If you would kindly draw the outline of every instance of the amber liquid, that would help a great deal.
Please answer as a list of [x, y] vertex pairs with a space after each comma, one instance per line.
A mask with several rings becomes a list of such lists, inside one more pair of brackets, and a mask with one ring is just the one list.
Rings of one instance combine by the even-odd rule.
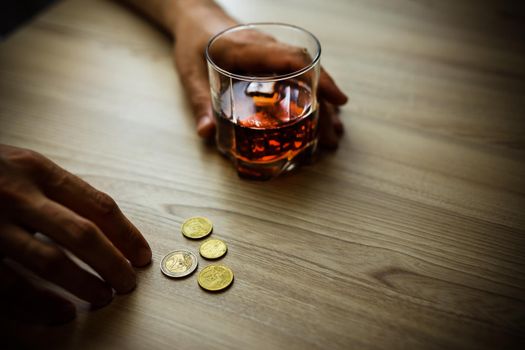
[[220, 101], [214, 101], [214, 111], [217, 122], [217, 143], [219, 150], [231, 158], [234, 162], [240, 176], [258, 179], [267, 179], [278, 175], [293, 168], [302, 163], [309, 162], [314, 154], [317, 146], [318, 115], [317, 110], [312, 104], [313, 99], [309, 87], [300, 81], [289, 80], [280, 82], [249, 82], [241, 81], [233, 83], [220, 97]]

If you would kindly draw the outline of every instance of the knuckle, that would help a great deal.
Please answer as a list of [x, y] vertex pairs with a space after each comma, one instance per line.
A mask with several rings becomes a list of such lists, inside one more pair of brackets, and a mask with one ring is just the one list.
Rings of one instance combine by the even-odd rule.
[[19, 217], [28, 211], [31, 211], [38, 207], [42, 202], [41, 197], [35, 189], [24, 184], [14, 181], [3, 181], [0, 178], [0, 208], [9, 212], [15, 213]]
[[53, 164], [52, 166], [48, 167], [48, 172], [46, 177], [46, 181], [47, 185], [52, 187], [55, 188], [59, 188], [65, 185], [67, 182], [70, 175], [69, 173], [58, 166]]
[[53, 202], [45, 199], [38, 201], [32, 203], [31, 208], [34, 212], [38, 212], [44, 215], [52, 221], [57, 221], [61, 219], [62, 215], [62, 213], [60, 209], [55, 205], [53, 205]]
[[9, 153], [7, 158], [10, 163], [29, 170], [33, 170], [40, 169], [45, 163], [45, 158], [40, 154], [34, 151], [25, 149], [17, 149]]
[[42, 275], [46, 277], [56, 275], [60, 273], [64, 268], [67, 263], [67, 258], [64, 252], [58, 248], [54, 247], [43, 247], [37, 250], [37, 271]]
[[296, 48], [294, 47], [289, 50], [288, 54], [285, 55], [287, 63], [291, 66], [296, 67], [303, 66], [308, 63], [310, 57], [308, 53], [305, 49], [300, 48]]
[[5, 207], [9, 206], [10, 207], [19, 208], [26, 205], [31, 203], [32, 201], [29, 195], [23, 191], [17, 188], [16, 184], [8, 183], [3, 183], [3, 181], [0, 181], [0, 199], [2, 199], [0, 207]]
[[204, 93], [195, 93], [190, 96], [190, 104], [192, 105], [196, 112], [198, 112], [206, 108], [207, 102], [208, 102], [208, 98], [206, 94]]
[[303, 57], [305, 53], [305, 49], [298, 47], [292, 47], [290, 50], [293, 54], [299, 57]]
[[184, 81], [188, 81], [190, 79], [194, 77], [198, 74], [198, 69], [197, 64], [180, 59], [176, 61], [176, 65], [177, 69], [180, 73], [181, 76]]
[[185, 85], [186, 85], [193, 88], [194, 89], [197, 87], [199, 87], [201, 82], [202, 82], [202, 73], [199, 69], [198, 67], [193, 67], [192, 69], [188, 70], [188, 71], [185, 76]]
[[106, 215], [110, 215], [115, 214], [118, 210], [118, 206], [115, 200], [110, 196], [106, 193], [96, 190], [95, 189], [94, 197], [95, 203], [97, 208], [100, 213]]
[[75, 220], [70, 223], [70, 232], [73, 236], [73, 245], [84, 248], [88, 246], [92, 246], [96, 239], [97, 235], [97, 229], [94, 223], [86, 219], [82, 218]]

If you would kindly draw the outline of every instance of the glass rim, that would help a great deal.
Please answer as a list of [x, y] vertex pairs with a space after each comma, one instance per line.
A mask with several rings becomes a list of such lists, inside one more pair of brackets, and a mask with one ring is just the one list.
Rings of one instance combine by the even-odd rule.
[[[319, 41], [316, 36], [309, 31], [301, 27], [290, 24], [278, 22], [252, 22], [254, 23], [239, 24], [225, 29], [212, 36], [209, 40], [206, 46], [205, 55], [207, 63], [213, 67], [218, 72], [224, 75], [238, 80], [249, 81], [278, 81], [296, 77], [310, 70], [319, 62], [321, 54], [321, 46]], [[210, 48], [216, 40], [223, 35], [228, 33], [246, 29], [255, 28], [255, 29], [260, 26], [278, 26], [296, 30], [302, 32], [314, 40], [317, 51], [315, 56], [311, 61], [311, 62], [304, 67], [298, 70], [289, 73], [269, 76], [255, 76], [236, 74], [228, 71], [218, 66], [213, 60], [210, 55]]]

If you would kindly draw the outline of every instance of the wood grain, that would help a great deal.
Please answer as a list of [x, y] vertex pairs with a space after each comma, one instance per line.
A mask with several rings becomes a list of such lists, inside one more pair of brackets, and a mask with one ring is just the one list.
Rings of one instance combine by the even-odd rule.
[[[2, 322], [2, 332], [34, 344], [79, 349], [119, 348], [124, 349], [166, 348], [187, 349], [471, 349], [520, 348], [525, 342], [525, 47], [522, 11], [512, 2], [373, 0], [369, 1], [261, 0], [220, 2], [241, 21], [282, 21], [308, 28], [319, 37], [323, 46], [323, 63], [352, 99], [341, 111], [347, 130], [338, 152], [324, 154], [316, 164], [271, 182], [251, 182], [238, 179], [232, 166], [198, 138], [172, 62], [170, 40], [147, 23], [114, 2], [75, 0], [61, 2], [0, 44], [0, 142], [35, 149], [110, 194], [145, 235], [153, 248], [154, 264], [139, 271], [139, 289], [128, 295], [116, 297], [110, 306], [94, 312], [81, 309], [75, 322], [57, 328], [31, 327]], [[227, 292], [211, 295], [198, 288], [196, 275], [177, 282], [163, 277], [157, 265], [164, 254], [177, 247], [197, 250], [198, 242], [185, 241], [178, 231], [183, 219], [195, 215], [205, 215], [215, 223], [214, 236], [226, 240], [230, 251], [222, 261], [235, 271], [236, 281]]]

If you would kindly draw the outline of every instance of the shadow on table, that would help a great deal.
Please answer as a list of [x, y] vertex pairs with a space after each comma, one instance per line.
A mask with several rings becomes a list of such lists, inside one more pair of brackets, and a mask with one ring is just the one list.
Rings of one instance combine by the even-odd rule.
[[[96, 310], [90, 310], [88, 304], [79, 300], [47, 282], [43, 282], [47, 287], [71, 300], [77, 307], [77, 317], [71, 322], [61, 325], [43, 325], [4, 319], [0, 317], [0, 332], [2, 349], [66, 349], [76, 349], [82, 347], [82, 340], [89, 337], [91, 344], [98, 344], [102, 349], [113, 346], [118, 347], [119, 343], [111, 344], [106, 343], [112, 337], [107, 337], [107, 333], [118, 327], [120, 333], [125, 335], [127, 331], [121, 328], [128, 328], [132, 330], [136, 319], [143, 316], [136, 311], [141, 309], [137, 306], [139, 295], [136, 291], [122, 295], [117, 295], [109, 305]], [[152, 263], [146, 267], [137, 269], [138, 275], [152, 269]], [[116, 312], [116, 309], [125, 309], [127, 312]], [[125, 322], [120, 318], [125, 314]]]

